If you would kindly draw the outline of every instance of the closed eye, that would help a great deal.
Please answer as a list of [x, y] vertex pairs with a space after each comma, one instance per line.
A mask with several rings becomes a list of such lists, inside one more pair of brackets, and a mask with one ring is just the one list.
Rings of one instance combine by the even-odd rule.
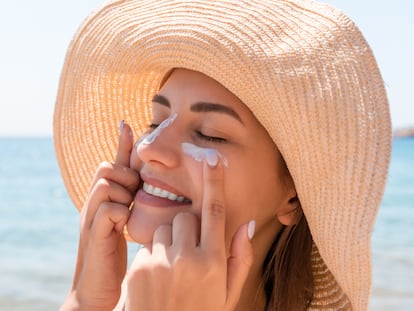
[[[204, 134], [200, 131], [195, 131], [198, 138], [210, 142], [218, 143], [222, 143], [226, 142], [226, 139], [219, 137], [206, 135]], [[152, 123], [148, 125], [148, 131], [151, 131], [156, 129], [156, 128], [160, 125], [156, 123]]]
[[226, 142], [226, 139], [220, 137], [210, 136], [204, 134], [200, 131], [196, 131], [197, 136], [201, 139], [211, 142], [219, 143], [223, 143]]

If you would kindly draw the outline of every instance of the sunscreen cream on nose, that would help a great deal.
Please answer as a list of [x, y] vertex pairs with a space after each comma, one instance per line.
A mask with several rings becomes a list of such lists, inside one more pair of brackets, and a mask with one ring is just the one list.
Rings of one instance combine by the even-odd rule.
[[181, 144], [183, 152], [187, 155], [191, 157], [198, 162], [202, 162], [203, 161], [209, 157], [214, 153], [217, 155], [217, 158], [221, 159], [224, 166], [228, 168], [228, 162], [226, 158], [219, 152], [215, 149], [209, 148], [203, 148], [190, 143], [185, 143], [185, 142]]
[[177, 113], [175, 113], [168, 118], [163, 121], [159, 125], [152, 133], [147, 136], [141, 141], [139, 142], [138, 147], [142, 144], [147, 145], [149, 145], [153, 143], [156, 139], [162, 132], [163, 130], [172, 124], [175, 120], [177, 116]]

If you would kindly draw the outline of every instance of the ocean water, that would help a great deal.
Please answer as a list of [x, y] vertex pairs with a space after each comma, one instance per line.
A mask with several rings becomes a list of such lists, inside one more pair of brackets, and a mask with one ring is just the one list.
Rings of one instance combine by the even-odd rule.
[[[63, 300], [70, 285], [76, 257], [78, 230], [78, 214], [66, 193], [57, 166], [51, 138], [0, 138], [0, 310], [27, 310], [38, 311], [57, 310]], [[414, 139], [395, 139], [390, 174], [382, 206], [379, 213], [373, 236], [373, 293], [371, 301], [371, 310], [414, 310]]]

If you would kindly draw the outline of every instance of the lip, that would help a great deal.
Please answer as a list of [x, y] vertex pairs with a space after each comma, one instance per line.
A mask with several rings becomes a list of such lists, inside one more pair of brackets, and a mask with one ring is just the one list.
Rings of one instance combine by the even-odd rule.
[[145, 192], [142, 187], [142, 185], [144, 182], [151, 185], [168, 191], [183, 197], [187, 198], [189, 197], [178, 190], [171, 186], [160, 180], [146, 175], [141, 172], [141, 186], [136, 195], [135, 199], [135, 203], [142, 204], [149, 206], [160, 207], [175, 207], [192, 204], [189, 202], [183, 202], [173, 201], [166, 198], [155, 196]]

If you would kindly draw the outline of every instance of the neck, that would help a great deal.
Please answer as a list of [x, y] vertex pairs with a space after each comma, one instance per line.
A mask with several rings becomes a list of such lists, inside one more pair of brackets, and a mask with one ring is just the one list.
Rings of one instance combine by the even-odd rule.
[[280, 223], [276, 222], [270, 222], [265, 224], [261, 230], [255, 232], [255, 236], [252, 241], [254, 254], [254, 261], [242, 291], [240, 299], [235, 311], [264, 311], [266, 306], [266, 297], [263, 285], [263, 269], [264, 261], [275, 237], [282, 227]]

